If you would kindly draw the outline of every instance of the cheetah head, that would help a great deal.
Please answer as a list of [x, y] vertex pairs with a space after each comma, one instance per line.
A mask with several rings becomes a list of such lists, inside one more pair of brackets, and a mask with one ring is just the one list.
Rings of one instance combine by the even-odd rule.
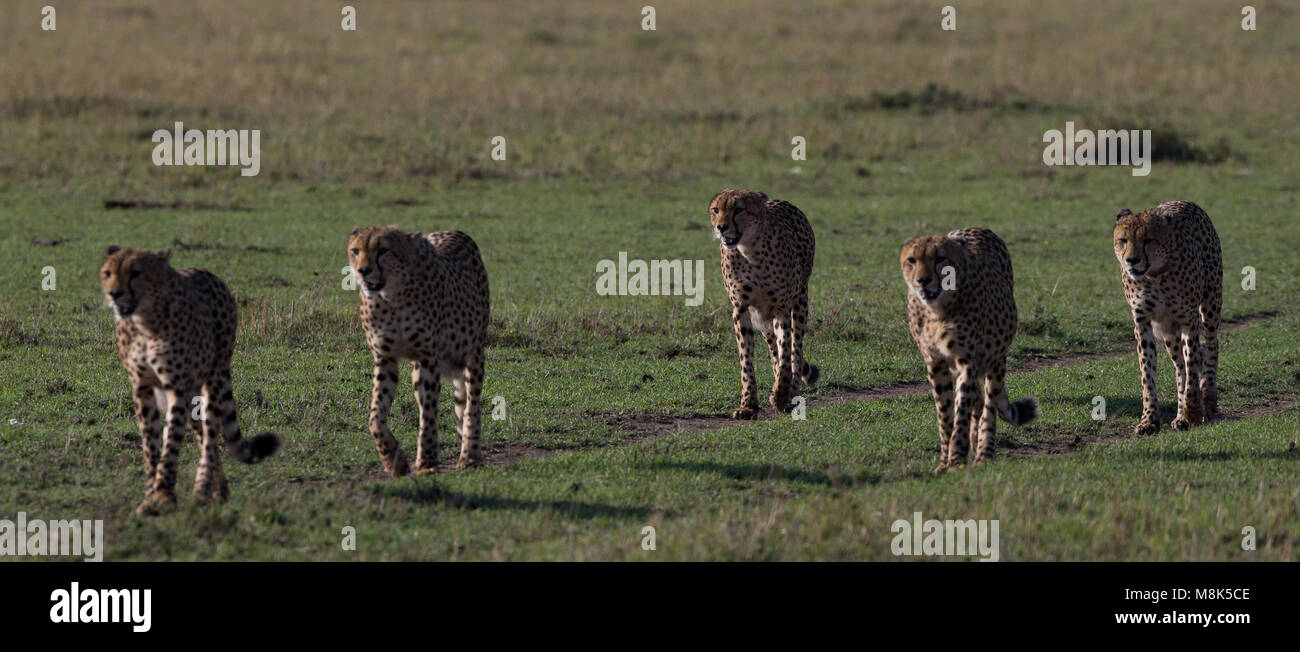
[[139, 314], [147, 314], [157, 304], [157, 297], [165, 291], [171, 253], [170, 249], [154, 252], [141, 249], [122, 249], [117, 246], [109, 246], [100, 270], [100, 278], [107, 304], [114, 310], [115, 320], [120, 321]]
[[387, 288], [391, 292], [400, 286], [405, 274], [411, 235], [392, 226], [359, 228], [352, 231], [348, 243], [348, 257], [361, 294], [367, 298], [375, 297]]
[[709, 212], [715, 235], [721, 242], [722, 247], [728, 250], [734, 250], [748, 233], [752, 233], [752, 226], [766, 214], [766, 195], [760, 192], [734, 189], [725, 189], [711, 200]]
[[1165, 271], [1168, 262], [1169, 240], [1174, 234], [1167, 217], [1152, 211], [1144, 211], [1134, 214], [1127, 208], [1117, 212], [1113, 235], [1114, 254], [1124, 273], [1134, 280], [1157, 276]]
[[904, 242], [900, 254], [900, 267], [910, 294], [914, 294], [927, 306], [945, 307], [956, 296], [951, 281], [959, 274], [966, 255], [966, 249], [960, 241], [946, 236], [913, 237]]

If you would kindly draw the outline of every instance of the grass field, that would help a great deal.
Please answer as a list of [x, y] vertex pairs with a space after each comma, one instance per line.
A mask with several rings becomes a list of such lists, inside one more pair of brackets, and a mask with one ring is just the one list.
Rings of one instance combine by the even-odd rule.
[[[1300, 283], [1297, 279], [1300, 67], [1300, 10], [1284, 2], [1257, 2], [1258, 30], [1241, 31], [1239, 8], [1212, 2], [1116, 2], [976, 2], [960, 4], [957, 32], [941, 32], [937, 7], [914, 3], [657, 2], [657, 30], [642, 31], [639, 2], [358, 3], [358, 31], [340, 31], [337, 5], [317, 2], [59, 2], [57, 32], [39, 30], [40, 3], [18, 2], [0, 52], [0, 240], [11, 258], [0, 272], [0, 517], [105, 519], [108, 560], [889, 560], [894, 519], [999, 519], [1002, 560], [1294, 560], [1300, 557]], [[415, 479], [385, 477], [366, 427], [371, 369], [354, 292], [342, 289], [346, 236], [356, 226], [394, 223], [411, 230], [463, 229], [479, 243], [492, 283], [486, 396], [503, 400], [508, 418], [483, 422], [491, 467]], [[187, 497], [198, 448], [184, 448], [177, 508], [157, 519], [132, 516], [145, 482], [126, 375], [117, 360], [96, 271], [107, 244], [174, 249], [173, 266], [208, 268], [228, 282], [241, 306], [234, 388], [244, 432], [279, 431], [284, 449], [256, 467], [226, 459], [232, 498], [218, 507], [193, 507]], [[1039, 397], [1043, 418], [1019, 430], [999, 425], [1000, 459], [990, 465], [933, 479], [938, 439], [931, 401], [906, 387], [925, 375], [907, 330], [897, 251], [904, 238], [976, 225], [999, 232], [1013, 255], [1020, 326], [1011, 355], [1010, 395]], [[1226, 319], [1220, 374], [1222, 421], [1196, 430], [1130, 438], [1141, 404], [1131, 327], [1109, 241], [1114, 212], [1177, 198], [1198, 202], [1214, 220], [1224, 251]], [[806, 417], [714, 427], [739, 401], [739, 372], [707, 200], [725, 186], [751, 187], [797, 204], [809, 217], [818, 239], [807, 355], [823, 372]], [[1147, 178], [1123, 168], [1044, 166], [1042, 134], [1072, 121], [1089, 128], [1154, 129], [1157, 160]], [[261, 174], [247, 179], [230, 167], [154, 167], [150, 134], [179, 120], [188, 127], [262, 130]], [[704, 260], [704, 305], [689, 307], [682, 297], [598, 296], [596, 265], [625, 251], [630, 258]], [[408, 453], [414, 450], [417, 413], [404, 370], [391, 424]], [[456, 449], [448, 389], [441, 404], [441, 458]], [[1159, 398], [1172, 419], [1173, 366], [1161, 356]], [[807, 161], [790, 160], [792, 137], [807, 138]], [[507, 138], [507, 160], [490, 158], [492, 137]], [[1258, 531], [1257, 551], [1240, 547], [1244, 526]], [[344, 526], [357, 528], [356, 550], [340, 547]], [[656, 550], [641, 549], [644, 526], [656, 527]], [[1107, 418], [1092, 419], [1093, 397], [1106, 399]], [[1254, 290], [1242, 289], [1245, 266], [1257, 272]], [[53, 266], [57, 289], [41, 289]]]

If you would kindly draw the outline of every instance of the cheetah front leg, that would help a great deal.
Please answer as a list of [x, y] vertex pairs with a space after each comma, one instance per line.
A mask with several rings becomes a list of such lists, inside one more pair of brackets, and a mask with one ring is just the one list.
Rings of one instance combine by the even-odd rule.
[[788, 313], [777, 316], [773, 321], [773, 329], [778, 347], [777, 362], [774, 370], [775, 378], [773, 388], [769, 399], [772, 406], [779, 412], [788, 412], [793, 393], [792, 354], [792, 333]]
[[461, 451], [455, 468], [462, 469], [472, 466], [477, 466], [483, 464], [483, 453], [481, 443], [481, 418], [482, 392], [485, 369], [485, 361], [481, 348], [471, 359], [463, 373], [465, 397], [465, 404], [463, 412], [463, 420], [460, 425], [461, 439]]
[[222, 467], [222, 449], [225, 415], [222, 410], [221, 391], [225, 385], [214, 385], [210, 383], [204, 386], [203, 394], [205, 409], [205, 418], [199, 422], [198, 431], [201, 436], [201, 457], [193, 491], [194, 498], [199, 501], [210, 500], [223, 500], [228, 497], [228, 488]]
[[737, 419], [753, 419], [757, 417], [759, 410], [757, 395], [753, 356], [754, 334], [747, 308], [733, 303], [733, 326], [736, 338], [740, 360], [742, 381], [742, 395], [741, 406], [733, 411], [732, 418]]
[[145, 384], [136, 384], [134, 390], [134, 402], [136, 407], [138, 428], [140, 432], [146, 475], [146, 499], [150, 496], [155, 485], [160, 454], [162, 431], [161, 418], [153, 387]]
[[396, 359], [389, 357], [382, 357], [375, 360], [375, 374], [373, 382], [369, 429], [374, 439], [383, 465], [386, 471], [396, 477], [405, 476], [409, 471], [409, 465], [396, 440], [387, 426], [387, 421], [397, 382]]
[[978, 418], [976, 412], [983, 402], [977, 380], [978, 372], [969, 364], [963, 367], [959, 365], [956, 381], [956, 412], [952, 434], [945, 462], [949, 470], [963, 467], [968, 457], [972, 419]]
[[1134, 333], [1137, 341], [1143, 396], [1143, 409], [1141, 418], [1134, 431], [1135, 436], [1154, 434], [1159, 431], [1159, 414], [1156, 390], [1156, 342], [1150, 320], [1139, 320], [1135, 322]]
[[193, 395], [193, 392], [183, 392], [174, 385], [165, 385], [164, 395], [167, 397], [168, 409], [167, 421], [163, 431], [164, 448], [156, 463], [153, 483], [144, 501], [137, 507], [136, 512], [143, 515], [157, 515], [165, 506], [175, 503], [174, 485], [176, 481], [180, 450], [183, 443], [185, 428], [189, 421], [186, 397]]
[[947, 470], [948, 466], [946, 462], [953, 429], [953, 391], [952, 376], [948, 361], [943, 359], [927, 360], [927, 375], [931, 385], [935, 405], [941, 440], [940, 455], [940, 464], [932, 471], [935, 475]]
[[420, 416], [419, 436], [415, 472], [418, 475], [437, 472], [437, 405], [442, 382], [436, 371], [435, 365], [431, 365], [426, 361], [414, 361], [412, 367], [412, 382]]

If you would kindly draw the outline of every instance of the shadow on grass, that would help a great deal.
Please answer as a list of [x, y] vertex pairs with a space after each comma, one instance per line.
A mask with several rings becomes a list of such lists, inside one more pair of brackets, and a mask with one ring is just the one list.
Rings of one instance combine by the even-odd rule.
[[[1107, 420], [1117, 416], [1137, 419], [1141, 416], [1143, 408], [1143, 398], [1139, 395], [1122, 397], [1104, 396]], [[1161, 425], [1167, 427], [1169, 422], [1175, 417], [1177, 410], [1176, 397], [1169, 393], [1158, 394], [1160, 421]], [[1095, 395], [1085, 395], [1069, 398], [1059, 399], [1064, 402], [1077, 405], [1092, 407]]]
[[1181, 462], [1223, 462], [1245, 460], [1286, 460], [1291, 461], [1300, 460], [1300, 449], [1276, 449], [1257, 451], [1227, 451], [1207, 452], [1183, 450], [1175, 451], [1143, 451], [1135, 454], [1136, 456], [1153, 460]]
[[561, 513], [573, 518], [586, 519], [606, 517], [643, 520], [651, 514], [651, 509], [642, 507], [624, 507], [571, 500], [546, 501], [542, 500], [521, 500], [495, 496], [458, 493], [446, 490], [429, 480], [408, 479], [374, 486], [372, 491], [376, 496], [407, 501], [418, 504], [439, 505], [459, 509], [476, 510], [481, 509], [535, 512], [545, 510]]
[[835, 487], [878, 484], [883, 476], [879, 472], [865, 471], [854, 474], [833, 474], [809, 471], [768, 464], [728, 464], [709, 462], [675, 462], [661, 461], [641, 466], [647, 470], [662, 471], [686, 471], [696, 473], [712, 473], [736, 480], [783, 480], [805, 484]]

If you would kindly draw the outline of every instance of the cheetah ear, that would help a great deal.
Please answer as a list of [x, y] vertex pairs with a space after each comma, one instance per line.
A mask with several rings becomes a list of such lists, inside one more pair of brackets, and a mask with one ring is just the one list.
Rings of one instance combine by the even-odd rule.
[[172, 248], [168, 248], [158, 252], [158, 256], [162, 259], [163, 262], [169, 262], [172, 254]]
[[363, 230], [361, 227], [357, 227], [352, 230], [351, 235], [355, 235], [359, 234]]
[[1127, 208], [1123, 208], [1115, 214], [1116, 221], [1126, 216], [1132, 215], [1131, 210]]
[[765, 193], [761, 192], [754, 192], [753, 195], [760, 201], [765, 201], [769, 198]]
[[111, 245], [107, 247], [105, 254], [106, 256], [111, 255], [121, 250], [119, 246], [115, 245]]

